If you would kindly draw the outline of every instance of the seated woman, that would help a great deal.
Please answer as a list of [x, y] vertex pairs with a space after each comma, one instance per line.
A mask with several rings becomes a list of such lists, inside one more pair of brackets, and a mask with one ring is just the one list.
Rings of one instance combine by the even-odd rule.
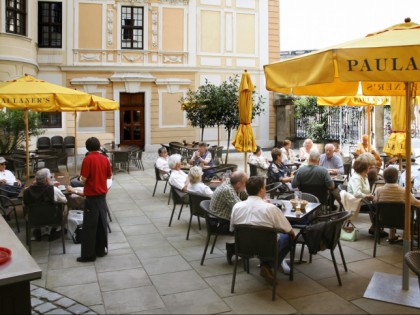
[[310, 151], [313, 149], [317, 149], [313, 147], [313, 141], [310, 139], [306, 139], [303, 143], [303, 147], [300, 148], [299, 153], [299, 157], [300, 161], [307, 163], [309, 158]]
[[187, 191], [197, 193], [210, 197], [213, 195], [213, 191], [211, 190], [209, 186], [205, 185], [202, 181], [202, 177], [203, 173], [201, 167], [195, 166], [190, 169], [188, 176], [189, 180], [189, 184], [187, 188]]
[[158, 152], [159, 156], [156, 161], [155, 164], [160, 173], [160, 178], [163, 180], [165, 180], [169, 178], [170, 168], [169, 169], [168, 158], [168, 153], [166, 148], [164, 147], [162, 147], [158, 149]]
[[[372, 202], [374, 198], [373, 194], [371, 194], [371, 190], [368, 178], [368, 173], [370, 165], [367, 159], [359, 157], [355, 161], [353, 165], [354, 172], [350, 179], [348, 183], [347, 192], [357, 198], [360, 198], [362, 203], [360, 209], [363, 212], [369, 212], [370, 219], [372, 224], [369, 230], [369, 234], [374, 234], [374, 216], [375, 210], [374, 206]], [[384, 237], [388, 235], [385, 231], [381, 231], [381, 237]]]
[[266, 158], [262, 155], [262, 151], [259, 145], [256, 150], [253, 154], [249, 156], [248, 163], [252, 164], [257, 166], [257, 175], [260, 176], [266, 177], [267, 171], [269, 164]]
[[291, 141], [286, 139], [283, 143], [283, 147], [280, 150], [282, 154], [282, 162], [285, 163], [294, 163], [295, 161], [295, 156], [293, 150], [291, 149], [292, 143]]
[[276, 148], [273, 148], [271, 153], [272, 157], [272, 161], [269, 165], [267, 173], [267, 179], [268, 177], [267, 183], [283, 182], [284, 186], [278, 190], [282, 193], [292, 189], [291, 185], [290, 183], [294, 177], [293, 173], [295, 172], [290, 173], [289, 168], [282, 163], [282, 155], [280, 149]]
[[[365, 134], [365, 135], [362, 136], [362, 142], [358, 144], [356, 151], [356, 155], [359, 156], [360, 154], [369, 152], [369, 136]], [[371, 146], [371, 150], [370, 152], [374, 157], [376, 162], [376, 166], [379, 168], [383, 167], [382, 166], [382, 160], [380, 156], [376, 150]]]

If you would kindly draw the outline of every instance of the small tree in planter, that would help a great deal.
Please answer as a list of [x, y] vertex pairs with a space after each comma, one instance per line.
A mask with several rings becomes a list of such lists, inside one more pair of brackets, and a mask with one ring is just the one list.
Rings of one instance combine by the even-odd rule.
[[[24, 148], [25, 136], [25, 125], [23, 111], [19, 110], [11, 110], [7, 109], [0, 112], [0, 154], [5, 155], [11, 154], [15, 149], [19, 149]], [[40, 113], [28, 111], [28, 130], [30, 136], [38, 136], [44, 133], [44, 131], [41, 127]]]

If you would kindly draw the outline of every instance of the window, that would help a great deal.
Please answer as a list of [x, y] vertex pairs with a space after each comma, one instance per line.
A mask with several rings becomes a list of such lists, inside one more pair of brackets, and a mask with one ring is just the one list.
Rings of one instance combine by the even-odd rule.
[[22, 35], [26, 35], [26, 0], [6, 0], [6, 32], [16, 34]]
[[62, 117], [61, 113], [54, 112], [52, 113], [45, 112], [41, 113], [41, 128], [62, 128]]
[[143, 49], [143, 7], [128, 7], [122, 6], [121, 27], [121, 48], [134, 49]]
[[38, 2], [38, 43], [39, 47], [48, 48], [62, 48], [62, 2]]

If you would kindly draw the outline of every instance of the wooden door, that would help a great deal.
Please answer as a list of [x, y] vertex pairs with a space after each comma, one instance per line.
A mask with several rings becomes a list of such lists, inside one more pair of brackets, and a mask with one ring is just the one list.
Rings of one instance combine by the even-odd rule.
[[143, 149], [145, 144], [145, 134], [144, 105], [145, 96], [144, 93], [120, 93], [120, 144], [125, 145], [137, 145]]

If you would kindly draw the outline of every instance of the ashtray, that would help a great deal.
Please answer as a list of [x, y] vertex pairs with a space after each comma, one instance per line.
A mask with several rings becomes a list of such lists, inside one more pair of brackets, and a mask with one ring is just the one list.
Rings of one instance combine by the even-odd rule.
[[10, 249], [4, 247], [0, 247], [0, 265], [5, 263], [10, 260], [12, 253]]

